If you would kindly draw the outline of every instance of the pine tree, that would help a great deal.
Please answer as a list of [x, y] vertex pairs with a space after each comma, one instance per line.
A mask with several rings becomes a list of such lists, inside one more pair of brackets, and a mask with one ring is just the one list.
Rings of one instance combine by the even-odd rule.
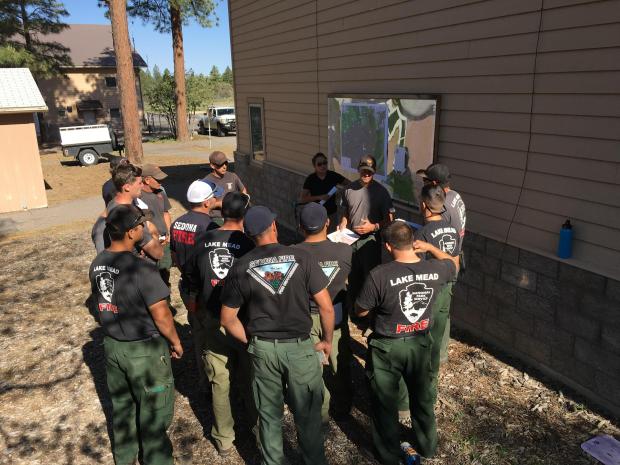
[[228, 65], [225, 70], [222, 74], [220, 79], [224, 82], [232, 85], [233, 83], [233, 73], [230, 67]]
[[222, 80], [222, 76], [217, 66], [213, 65], [209, 74], [209, 79], [213, 80], [215, 82]]
[[1, 0], [0, 5], [0, 57], [0, 67], [29, 67], [36, 77], [45, 77], [53, 75], [62, 74], [62, 67], [72, 66], [71, 59], [68, 54], [69, 49], [56, 42], [46, 39], [46, 35], [60, 32], [68, 27], [61, 19], [69, 15], [61, 1], [56, 0]]
[[217, 17], [214, 16], [215, 0], [128, 0], [128, 15], [140, 18], [144, 21], [153, 24], [157, 31], [172, 34], [175, 87], [175, 93], [177, 117], [177, 140], [183, 141], [189, 139], [189, 131], [187, 119], [187, 102], [184, 63], [183, 34], [182, 27], [192, 19], [204, 27], [212, 27], [214, 18], [217, 24]]

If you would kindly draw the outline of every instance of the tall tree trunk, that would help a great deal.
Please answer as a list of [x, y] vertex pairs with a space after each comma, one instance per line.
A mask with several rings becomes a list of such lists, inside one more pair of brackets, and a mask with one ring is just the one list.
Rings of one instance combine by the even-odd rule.
[[30, 30], [29, 19], [26, 8], [26, 0], [20, 0], [20, 10], [22, 22], [23, 33], [23, 37], [25, 42], [25, 46], [26, 50], [32, 53], [33, 51], [32, 45], [32, 41], [29, 29]]
[[185, 141], [189, 140], [189, 131], [187, 119], [187, 111], [186, 92], [184, 62], [183, 36], [182, 25], [182, 15], [177, 1], [171, 0], [170, 5], [171, 26], [173, 46], [173, 57], [175, 85], [176, 116], [177, 141]]
[[141, 164], [143, 160], [143, 151], [142, 147], [137, 94], [132, 52], [130, 44], [126, 11], [126, 0], [109, 0], [109, 6], [116, 60], [118, 84], [121, 100], [121, 112], [124, 130], [124, 139], [126, 155], [130, 162], [136, 164]]

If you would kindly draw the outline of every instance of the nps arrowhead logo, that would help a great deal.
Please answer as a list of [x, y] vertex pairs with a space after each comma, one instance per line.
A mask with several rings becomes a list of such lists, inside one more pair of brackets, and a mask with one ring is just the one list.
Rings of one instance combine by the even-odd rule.
[[328, 280], [328, 285], [331, 283], [340, 270], [339, 263], [335, 261], [333, 262], [318, 262], [321, 268]]
[[293, 260], [274, 263], [268, 263], [251, 267], [247, 271], [254, 279], [271, 293], [274, 295], [283, 293], [289, 281], [299, 265]]
[[427, 286], [423, 283], [417, 282], [407, 286], [407, 287], [399, 292], [399, 301], [402, 312], [411, 323], [417, 322], [423, 315], [428, 307], [433, 295], [433, 289]]

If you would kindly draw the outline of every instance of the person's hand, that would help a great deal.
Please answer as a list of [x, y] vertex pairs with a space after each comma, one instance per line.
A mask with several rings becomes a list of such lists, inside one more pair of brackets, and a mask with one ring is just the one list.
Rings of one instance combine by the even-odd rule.
[[328, 341], [321, 340], [320, 342], [316, 343], [314, 347], [316, 352], [322, 352], [324, 356], [322, 361], [323, 365], [328, 365], [329, 363], [329, 356], [331, 352], [332, 348], [331, 343], [326, 342]]
[[171, 357], [175, 359], [179, 359], [182, 357], [183, 353], [183, 348], [180, 342], [178, 343], [170, 346], [170, 351]]
[[330, 198], [330, 196], [326, 194], [324, 195], [319, 196], [319, 200], [326, 201]]
[[166, 237], [163, 243], [165, 245], [169, 244], [170, 242], [170, 234], [166, 234]]
[[352, 229], [358, 234], [361, 235], [365, 235], [375, 231], [375, 224], [371, 223], [367, 220], [363, 220], [362, 223]]
[[419, 253], [424, 253], [429, 252], [432, 246], [432, 245], [426, 242], [420, 240], [416, 240], [415, 242], [414, 240], [413, 246], [414, 252]]

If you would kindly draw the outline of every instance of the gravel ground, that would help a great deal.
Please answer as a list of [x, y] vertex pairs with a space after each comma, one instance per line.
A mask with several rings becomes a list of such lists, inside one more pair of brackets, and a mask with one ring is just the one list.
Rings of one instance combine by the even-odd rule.
[[[0, 382], [0, 464], [111, 464], [109, 429], [110, 402], [106, 391], [101, 332], [85, 306], [89, 292], [87, 269], [95, 254], [89, 238], [89, 226], [77, 224], [70, 227], [51, 230], [45, 234], [29, 234], [1, 239], [0, 253], [4, 258], [0, 264]], [[428, 465], [449, 464], [537, 464], [561, 465], [594, 463], [580, 451], [579, 444], [597, 433], [620, 435], [617, 422], [599, 415], [559, 392], [543, 380], [510, 365], [477, 346], [463, 341], [452, 342], [449, 363], [442, 369], [439, 402], [437, 408], [440, 443], [437, 458], [427, 461]], [[178, 464], [258, 464], [258, 456], [241, 413], [239, 420], [238, 452], [224, 460], [218, 457], [208, 435], [211, 425], [211, 415], [207, 396], [199, 392], [186, 315], [176, 290], [171, 303], [177, 310], [176, 319], [186, 350], [184, 358], [175, 363], [176, 409], [171, 434]], [[363, 375], [365, 343], [358, 330], [352, 326], [355, 382], [354, 410], [350, 421], [331, 424], [325, 439], [329, 464], [375, 464], [370, 451], [371, 441], [368, 413], [369, 402]], [[291, 414], [287, 413], [284, 419], [286, 453], [292, 464], [300, 464]], [[403, 439], [407, 436], [407, 428], [403, 426]]]

